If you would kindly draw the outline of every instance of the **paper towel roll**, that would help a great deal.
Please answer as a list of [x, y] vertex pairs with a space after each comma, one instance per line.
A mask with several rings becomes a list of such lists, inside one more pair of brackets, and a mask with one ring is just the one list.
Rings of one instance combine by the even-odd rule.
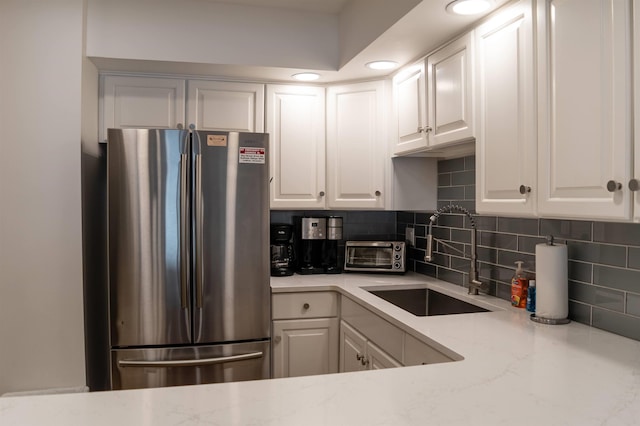
[[535, 316], [540, 318], [551, 319], [564, 319], [568, 317], [568, 269], [567, 246], [563, 244], [554, 245], [544, 244], [537, 244], [535, 253], [536, 257], [536, 303]]

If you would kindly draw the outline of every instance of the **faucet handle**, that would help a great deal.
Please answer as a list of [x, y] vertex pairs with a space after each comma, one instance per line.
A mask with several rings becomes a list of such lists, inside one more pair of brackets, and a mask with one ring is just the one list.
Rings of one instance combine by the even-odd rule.
[[489, 283], [483, 283], [483, 282], [476, 279], [470, 279], [469, 284], [468, 294], [474, 295], [478, 295], [479, 294], [478, 290], [480, 290], [484, 292], [488, 292], [489, 290]]

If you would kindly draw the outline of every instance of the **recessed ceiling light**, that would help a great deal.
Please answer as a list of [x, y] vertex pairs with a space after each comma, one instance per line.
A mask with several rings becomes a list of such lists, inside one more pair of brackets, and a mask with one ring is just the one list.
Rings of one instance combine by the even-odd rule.
[[472, 15], [481, 13], [487, 10], [492, 6], [492, 2], [489, 0], [455, 0], [447, 5], [446, 8], [447, 12], [454, 14], [461, 15]]
[[292, 75], [292, 77], [300, 81], [312, 81], [316, 80], [320, 78], [320, 75], [316, 73], [308, 72], [302, 72], [304, 73], [299, 73]]
[[376, 70], [387, 70], [395, 68], [398, 66], [398, 63], [393, 61], [387, 60], [384, 60], [380, 61], [376, 61], [367, 63], [366, 66], [371, 69]]

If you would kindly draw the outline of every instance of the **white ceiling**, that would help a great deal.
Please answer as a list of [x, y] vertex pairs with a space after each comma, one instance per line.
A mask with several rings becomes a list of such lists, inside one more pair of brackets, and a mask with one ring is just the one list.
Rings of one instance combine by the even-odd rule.
[[[365, 67], [366, 63], [380, 59], [393, 60], [402, 65], [408, 64], [422, 57], [444, 43], [465, 32], [484, 17], [455, 16], [445, 11], [446, 6], [452, 0], [423, 0], [407, 12], [394, 0], [199, 0], [211, 3], [228, 3], [238, 6], [287, 9], [307, 14], [335, 15], [335, 19], [342, 25], [339, 35], [343, 41], [346, 37], [368, 32], [370, 40], [364, 36], [365, 42], [347, 55], [335, 69], [309, 70], [301, 63], [298, 67], [280, 67], [226, 63], [184, 63], [128, 60], [124, 59], [91, 57], [101, 70], [203, 75], [209, 75], [237, 79], [277, 81], [292, 81], [292, 74], [303, 71], [316, 71], [321, 74], [320, 83], [378, 78], [388, 75], [395, 71], [372, 71]], [[396, 10], [398, 15], [392, 22], [382, 22], [380, 17], [389, 15], [388, 10]], [[484, 16], [510, 0], [494, 0], [495, 7]], [[405, 5], [412, 5], [410, 0], [403, 0]], [[295, 58], [296, 53], [292, 51], [289, 56]], [[378, 30], [384, 30], [381, 36]], [[350, 29], [353, 34], [346, 34]]]

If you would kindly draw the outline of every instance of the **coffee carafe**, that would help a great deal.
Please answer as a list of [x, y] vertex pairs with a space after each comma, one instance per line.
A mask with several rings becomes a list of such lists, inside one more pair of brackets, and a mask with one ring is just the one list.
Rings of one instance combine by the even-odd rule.
[[292, 240], [293, 234], [293, 226], [288, 224], [272, 224], [270, 229], [271, 251], [271, 276], [288, 276], [293, 275], [295, 267], [295, 254]]

